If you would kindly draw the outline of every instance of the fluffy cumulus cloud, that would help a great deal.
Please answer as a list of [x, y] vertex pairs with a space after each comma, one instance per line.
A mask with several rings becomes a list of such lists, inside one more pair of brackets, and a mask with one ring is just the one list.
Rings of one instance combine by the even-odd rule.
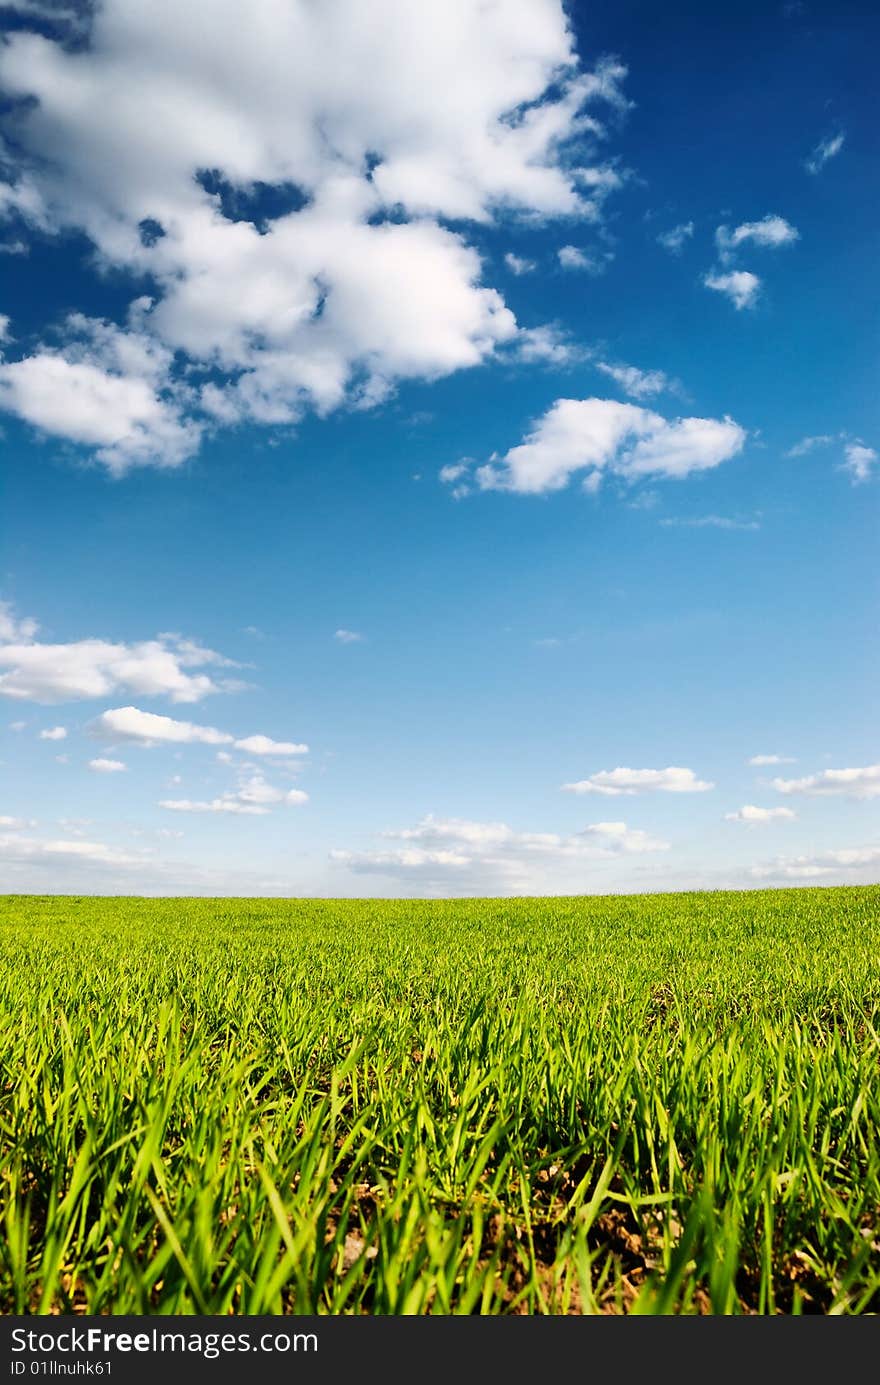
[[715, 236], [717, 248], [722, 258], [727, 258], [735, 251], [746, 244], [764, 248], [778, 248], [792, 244], [799, 239], [799, 233], [796, 228], [779, 215], [769, 214], [757, 221], [743, 223], [732, 229], [723, 225], [717, 228]]
[[151, 640], [130, 644], [93, 638], [66, 643], [41, 642], [36, 638], [38, 627], [34, 620], [15, 620], [8, 606], [0, 611], [0, 694], [15, 700], [30, 700], [49, 705], [74, 700], [103, 697], [119, 691], [151, 696], [165, 696], [177, 703], [193, 703], [208, 695], [240, 686], [237, 682], [203, 672], [206, 667], [235, 667], [232, 661], [192, 640], [173, 634], [162, 634]]
[[182, 416], [184, 390], [170, 384], [171, 354], [141, 332], [121, 330], [105, 322], [73, 314], [64, 323], [64, 345], [15, 360], [0, 362], [0, 408], [17, 415], [42, 432], [90, 447], [113, 475], [137, 464], [177, 467], [198, 449], [203, 426]]
[[[584, 473], [584, 486], [592, 491], [607, 473], [631, 480], [649, 477], [681, 478], [700, 470], [713, 468], [736, 455], [743, 447], [747, 432], [731, 419], [680, 418], [670, 421], [642, 407], [613, 400], [592, 398], [584, 400], [562, 399], [556, 401], [521, 443], [472, 472], [474, 483], [481, 489], [536, 494], [563, 489], [575, 474]], [[447, 470], [440, 478], [461, 485], [464, 472], [457, 470], [454, 478]]]
[[726, 272], [712, 272], [705, 275], [703, 281], [705, 286], [728, 297], [738, 311], [755, 306], [761, 287], [761, 279], [752, 272], [743, 270], [733, 270]]
[[634, 769], [623, 767], [600, 771], [583, 780], [571, 782], [561, 785], [564, 791], [576, 794], [597, 794], [605, 796], [631, 795], [656, 791], [675, 793], [705, 792], [714, 788], [713, 783], [699, 779], [692, 768], [669, 766], [662, 769]]
[[714, 237], [721, 266], [703, 275], [704, 286], [729, 298], [737, 311], [754, 307], [761, 290], [761, 279], [750, 270], [731, 267], [742, 248], [776, 249], [793, 244], [800, 238], [798, 230], [778, 214], [768, 214], [760, 220], [742, 223], [732, 229], [725, 225], [718, 226]]
[[90, 724], [89, 731], [97, 738], [115, 742], [133, 742], [148, 746], [160, 744], [231, 744], [235, 737], [215, 728], [144, 711], [132, 706], [128, 706], [109, 710], [103, 713]]
[[813, 797], [844, 796], [859, 799], [868, 799], [880, 796], [880, 764], [856, 768], [830, 769], [815, 774], [795, 779], [774, 778], [771, 782], [773, 788], [784, 795], [801, 795]]
[[63, 726], [57, 726], [41, 730], [38, 737], [43, 740], [54, 741], [64, 740], [67, 736], [67, 729]]
[[505, 823], [438, 818], [430, 814], [412, 827], [382, 833], [387, 845], [367, 851], [334, 850], [330, 860], [355, 873], [380, 875], [414, 886], [456, 894], [491, 889], [505, 893], [532, 887], [545, 891], [561, 879], [568, 881], [589, 878], [589, 872], [600, 864], [624, 857], [666, 851], [670, 844], [622, 821], [594, 823], [575, 834], [517, 832]]
[[286, 742], [278, 741], [261, 734], [255, 734], [234, 741], [235, 748], [248, 754], [260, 756], [296, 756], [308, 753], [308, 745], [303, 743]]
[[104, 774], [110, 774], [124, 772], [127, 768], [125, 763], [116, 759], [100, 757], [89, 760], [89, 768], [96, 772]]
[[260, 733], [240, 738], [216, 728], [145, 711], [132, 706], [107, 710], [92, 721], [89, 727], [90, 733], [97, 738], [116, 743], [134, 743], [149, 747], [164, 744], [187, 744], [230, 745], [246, 754], [283, 757], [308, 753], [308, 744], [277, 741]]
[[751, 825], [764, 825], [775, 821], [792, 820], [797, 816], [792, 810], [784, 807], [767, 808], [754, 805], [745, 805], [739, 809], [725, 815], [725, 820]]
[[561, 0], [377, 0], [366, 9], [358, 0], [190, 0], [185, 6], [168, 1], [108, 0], [87, 12], [75, 44], [22, 29], [9, 35], [0, 55], [0, 79], [15, 110], [16, 162], [0, 193], [0, 209], [44, 231], [75, 227], [91, 240], [101, 265], [153, 286], [151, 302], [138, 298], [121, 326], [74, 316], [48, 344], [0, 365], [0, 403], [46, 433], [88, 446], [114, 473], [141, 464], [177, 466], [195, 451], [205, 428], [246, 420], [289, 425], [308, 408], [323, 413], [347, 401], [373, 405], [405, 378], [431, 379], [480, 363], [517, 334], [515, 319], [491, 284], [467, 228], [508, 215], [594, 220], [622, 177], [602, 154], [606, 115], [624, 111], [623, 68], [611, 59], [581, 68]]

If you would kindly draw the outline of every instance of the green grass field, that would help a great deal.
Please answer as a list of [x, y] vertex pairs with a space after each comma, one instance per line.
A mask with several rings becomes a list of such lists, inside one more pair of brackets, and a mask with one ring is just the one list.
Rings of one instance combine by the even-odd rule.
[[855, 1313], [880, 1311], [880, 887], [627, 897], [443, 902], [5, 898], [0, 923], [2, 1216], [0, 1311], [147, 1313]]

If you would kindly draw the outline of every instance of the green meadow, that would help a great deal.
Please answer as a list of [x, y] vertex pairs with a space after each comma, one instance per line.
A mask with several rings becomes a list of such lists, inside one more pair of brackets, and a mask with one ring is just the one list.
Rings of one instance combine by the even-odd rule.
[[415, 901], [6, 897], [0, 904], [0, 1311], [7, 1313], [635, 1314], [857, 1314], [880, 1309], [880, 887], [583, 898]]

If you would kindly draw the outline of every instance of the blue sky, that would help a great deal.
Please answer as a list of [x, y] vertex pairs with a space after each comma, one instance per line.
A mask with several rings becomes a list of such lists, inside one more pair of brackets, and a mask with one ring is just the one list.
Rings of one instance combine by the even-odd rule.
[[877, 697], [878, 354], [876, 52], [880, 20], [867, 4], [650, 5], [375, 1], [368, 18], [355, 0], [210, 0], [80, 6], [21, 0], [1, 7], [1, 412], [4, 456], [0, 639], [0, 888], [86, 892], [371, 895], [567, 893], [879, 880]]

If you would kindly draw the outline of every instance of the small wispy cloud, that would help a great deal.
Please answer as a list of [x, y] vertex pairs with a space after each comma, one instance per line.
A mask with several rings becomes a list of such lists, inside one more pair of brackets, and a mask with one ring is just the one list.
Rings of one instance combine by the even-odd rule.
[[734, 531], [757, 531], [761, 528], [759, 520], [742, 520], [713, 514], [695, 517], [669, 517], [660, 519], [660, 524], [665, 527], [711, 528]]
[[827, 136], [818, 143], [804, 162], [804, 166], [811, 175], [818, 175], [827, 163], [841, 152], [845, 141], [845, 132], [839, 132], [835, 134]]
[[869, 480], [873, 469], [878, 461], [878, 452], [873, 448], [865, 445], [859, 441], [853, 441], [846, 444], [844, 449], [845, 457], [842, 469], [848, 473], [853, 484], [860, 484]]
[[704, 276], [703, 281], [705, 287], [725, 295], [730, 299], [737, 311], [753, 307], [760, 292], [761, 282], [759, 277], [750, 271], [735, 270], [723, 274], [709, 273]]
[[677, 225], [657, 235], [656, 239], [659, 244], [670, 253], [677, 255], [681, 253], [686, 242], [694, 236], [694, 224], [692, 220]]
[[512, 252], [507, 252], [504, 256], [504, 263], [511, 273], [517, 276], [521, 276], [534, 272], [537, 267], [536, 261], [523, 257], [519, 256]]
[[517, 359], [524, 363], [533, 364], [545, 363], [555, 366], [565, 366], [584, 359], [590, 354], [587, 350], [572, 342], [565, 331], [552, 322], [532, 328], [526, 328], [518, 332], [513, 344], [514, 353]]
[[674, 384], [664, 372], [659, 370], [643, 370], [635, 366], [623, 363], [616, 364], [603, 361], [595, 361], [595, 368], [616, 382], [624, 393], [639, 400], [649, 398], [672, 388]]
[[365, 642], [365, 637], [362, 633], [342, 628], [334, 631], [334, 637], [340, 644], [351, 644]]
[[814, 435], [805, 437], [788, 449], [784, 455], [788, 458], [797, 458], [808, 454], [818, 448], [829, 445], [835, 441], [835, 435]]
[[573, 245], [565, 245], [558, 250], [557, 257], [560, 265], [564, 270], [585, 272], [595, 276], [604, 273], [608, 263], [612, 257], [610, 252], [605, 252], [601, 257], [587, 252]]
[[725, 814], [725, 820], [742, 823], [748, 825], [764, 825], [776, 821], [793, 820], [797, 817], [793, 810], [784, 807], [766, 808], [753, 805], [745, 805], [736, 811]]
[[771, 766], [775, 765], [796, 763], [795, 757], [788, 757], [775, 754], [758, 754], [751, 757], [746, 761], [748, 765], [754, 767]]
[[107, 774], [123, 772], [128, 768], [124, 762], [109, 758], [99, 757], [89, 761], [89, 768], [95, 772]]
[[67, 738], [67, 729], [63, 726], [56, 726], [56, 727], [45, 729], [40, 731], [39, 736], [40, 740], [53, 741], [59, 741]]

